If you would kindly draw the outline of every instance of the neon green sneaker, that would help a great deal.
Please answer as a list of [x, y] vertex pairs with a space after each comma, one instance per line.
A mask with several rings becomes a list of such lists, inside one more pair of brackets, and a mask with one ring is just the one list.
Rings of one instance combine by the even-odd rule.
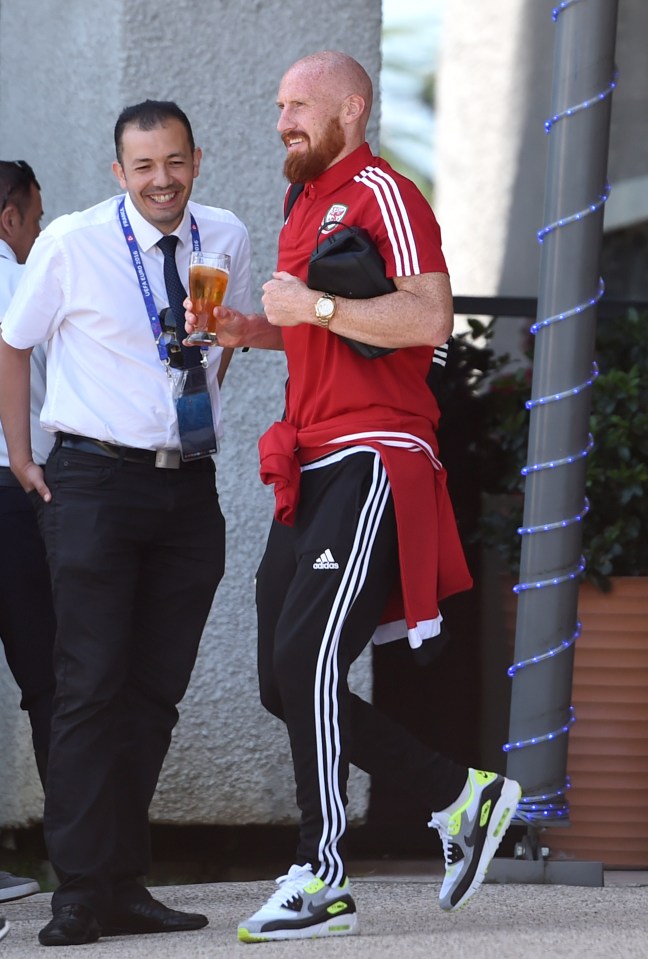
[[348, 878], [341, 887], [330, 887], [314, 876], [310, 865], [292, 865], [286, 876], [281, 876], [276, 880], [279, 887], [261, 908], [238, 927], [238, 939], [245, 944], [275, 940], [314, 938], [355, 934], [357, 930], [357, 919], [355, 903], [351, 897]]
[[489, 865], [515, 813], [521, 794], [519, 783], [494, 773], [477, 770], [470, 768], [464, 789], [456, 802], [439, 813], [433, 813], [429, 826], [438, 830], [443, 846], [446, 870], [440, 893], [440, 905], [443, 910], [457, 909], [476, 893], [484, 879]]

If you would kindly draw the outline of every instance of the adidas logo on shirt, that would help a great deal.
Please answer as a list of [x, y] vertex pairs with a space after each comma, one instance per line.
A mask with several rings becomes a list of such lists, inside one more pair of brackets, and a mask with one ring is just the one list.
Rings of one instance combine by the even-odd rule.
[[339, 569], [339, 564], [335, 561], [330, 549], [326, 549], [313, 564], [313, 569]]

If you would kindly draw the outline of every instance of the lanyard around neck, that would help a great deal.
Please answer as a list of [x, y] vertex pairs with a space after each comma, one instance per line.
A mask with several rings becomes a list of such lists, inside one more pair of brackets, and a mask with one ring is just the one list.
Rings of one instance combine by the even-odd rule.
[[[145, 271], [138, 245], [133, 232], [125, 207], [125, 198], [120, 201], [118, 213], [124, 236], [130, 252], [158, 352], [161, 361], [168, 366], [169, 358], [167, 347], [163, 339], [163, 331], [159, 316]], [[197, 224], [192, 214], [190, 214], [193, 251], [201, 250], [200, 236]]]

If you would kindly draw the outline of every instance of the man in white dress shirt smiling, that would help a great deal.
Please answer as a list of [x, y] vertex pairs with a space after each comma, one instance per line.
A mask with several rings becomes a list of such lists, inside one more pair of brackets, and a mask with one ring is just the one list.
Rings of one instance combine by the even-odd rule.
[[[175, 103], [149, 100], [125, 109], [116, 123], [114, 173], [125, 194], [54, 221], [41, 233], [27, 264], [24, 278], [5, 319], [0, 350], [0, 409], [13, 471], [25, 490], [36, 490], [45, 501], [44, 524], [58, 626], [54, 666], [57, 680], [45, 810], [45, 832], [49, 855], [61, 883], [52, 898], [53, 918], [38, 936], [42, 945], [71, 945], [95, 941], [99, 936], [197, 929], [207, 924], [206, 916], [176, 912], [153, 899], [140, 881], [150, 863], [148, 809], [178, 716], [177, 707], [186, 690], [213, 597], [224, 570], [225, 526], [217, 495], [212, 453], [221, 435], [219, 381], [232, 354], [219, 348], [185, 350], [163, 311], [172, 304], [165, 283], [165, 255], [157, 243], [170, 236], [179, 275], [186, 282], [190, 251], [201, 248], [230, 254], [232, 263], [225, 301], [244, 313], [251, 310], [249, 239], [245, 226], [232, 212], [188, 202], [202, 160], [186, 116]], [[40, 343], [48, 343], [48, 384], [41, 422], [57, 439], [44, 471], [32, 461], [28, 421], [29, 352]], [[202, 437], [206, 423], [211, 439], [201, 447], [178, 409], [193, 410], [198, 395]]]

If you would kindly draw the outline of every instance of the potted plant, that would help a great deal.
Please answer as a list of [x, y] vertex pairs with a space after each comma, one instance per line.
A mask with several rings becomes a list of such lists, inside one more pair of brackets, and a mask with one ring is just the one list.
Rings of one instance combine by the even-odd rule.
[[[588, 458], [585, 492], [591, 507], [582, 524], [582, 550], [587, 563], [579, 594], [579, 615], [583, 628], [575, 649], [572, 696], [577, 721], [569, 733], [570, 829], [548, 830], [546, 840], [554, 855], [565, 858], [597, 859], [609, 866], [648, 866], [648, 809], [645, 803], [645, 744], [648, 732], [648, 315], [632, 311], [612, 321], [598, 321], [596, 356], [599, 374], [592, 388], [590, 428], [595, 444]], [[474, 533], [491, 557], [495, 553], [511, 577], [519, 572], [524, 479], [520, 471], [527, 461], [528, 413], [524, 404], [530, 396], [530, 362], [512, 363], [509, 356], [496, 356], [492, 346], [494, 324], [471, 320], [469, 330], [457, 338], [454, 371], [458, 376], [447, 388], [462, 396], [472, 424], [467, 453], [471, 469], [480, 471], [484, 506]], [[516, 619], [509, 617], [509, 644]], [[447, 411], [450, 397], [440, 398]]]

